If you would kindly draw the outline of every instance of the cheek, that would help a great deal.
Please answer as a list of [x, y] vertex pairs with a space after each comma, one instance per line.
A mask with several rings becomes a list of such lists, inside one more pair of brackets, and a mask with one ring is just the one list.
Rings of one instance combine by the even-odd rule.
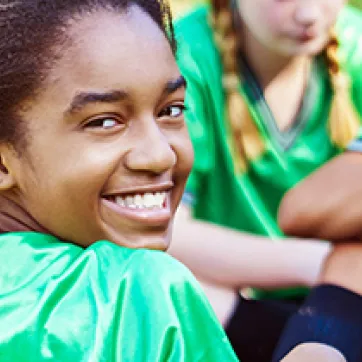
[[179, 134], [169, 138], [170, 144], [172, 148], [176, 155], [177, 163], [173, 170], [172, 178], [174, 182], [175, 188], [173, 194], [173, 205], [175, 209], [179, 204], [181, 200], [187, 180], [192, 168], [194, 160], [194, 153], [192, 144], [186, 129]]
[[76, 147], [74, 144], [67, 147], [53, 147], [53, 152], [43, 156], [41, 161], [37, 158], [37, 169], [35, 173], [37, 183], [39, 185], [37, 193], [42, 192], [42, 193], [51, 191], [50, 194], [56, 199], [63, 201], [57, 203], [65, 205], [65, 200], [71, 200], [76, 204], [80, 206], [86, 204], [87, 207], [94, 206], [97, 196], [100, 194], [105, 183], [116, 166], [118, 158], [116, 150], [105, 147], [95, 147], [90, 144], [83, 147]]
[[182, 177], [187, 178], [192, 168], [194, 160], [194, 154], [193, 147], [187, 130], [185, 126], [185, 129], [179, 134], [175, 136], [171, 139], [171, 144], [176, 154], [177, 158], [177, 173]]
[[293, 21], [293, 11], [292, 4], [283, 4], [285, 3], [278, 4], [269, 2], [267, 8], [261, 9], [261, 19], [265, 31], [270, 33], [270, 35], [276, 35], [284, 30], [282, 29], [286, 27]]
[[343, 7], [346, 3], [346, 1], [342, 0], [325, 0], [325, 5], [324, 10], [325, 8], [324, 14], [328, 15], [327, 16], [327, 21], [329, 21], [329, 26], [333, 26], [339, 14]]
[[263, 39], [270, 38], [275, 34], [278, 33], [279, 29], [285, 24], [285, 15], [281, 8], [275, 4], [269, 1], [265, 1], [257, 6], [254, 4], [250, 5], [246, 4], [245, 9], [241, 9], [242, 13], [242, 17], [245, 23], [251, 32], [252, 33], [261, 40]]
[[[73, 150], [74, 154], [70, 155], [63, 149], [63, 157], [59, 157], [59, 164], [51, 163], [49, 159], [42, 161], [49, 167], [36, 170], [37, 185], [35, 191], [30, 189], [25, 197], [27, 208], [44, 227], [60, 237], [72, 240], [72, 238], [78, 239], [85, 235], [98, 232], [96, 221], [99, 208], [100, 196], [105, 185], [117, 164], [115, 153], [103, 147], [96, 150], [87, 147], [81, 149]], [[95, 222], [90, 224], [88, 220], [92, 220]]]
[[119, 150], [114, 147], [102, 147], [96, 148], [89, 145], [89, 147], [84, 148], [68, 160], [63, 172], [62, 172], [67, 181], [65, 182], [68, 189], [77, 190], [82, 194], [87, 192], [94, 194], [100, 194], [105, 184], [117, 167], [120, 159]]

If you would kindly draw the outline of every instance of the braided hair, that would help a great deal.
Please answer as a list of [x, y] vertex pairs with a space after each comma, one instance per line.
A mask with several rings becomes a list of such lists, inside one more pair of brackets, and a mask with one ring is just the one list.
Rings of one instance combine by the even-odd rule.
[[[229, 127], [230, 135], [229, 142], [233, 157], [236, 172], [240, 173], [246, 169], [249, 161], [256, 158], [264, 152], [265, 145], [250, 112], [247, 104], [239, 89], [243, 82], [238, 63], [238, 56], [241, 42], [240, 33], [235, 30], [233, 19], [233, 13], [228, 0], [212, 0], [212, 6], [211, 23], [214, 30], [214, 38], [220, 52], [224, 69], [223, 84], [226, 100], [226, 117], [229, 121]], [[333, 90], [333, 96], [328, 125], [332, 142], [339, 148], [345, 148], [348, 144], [357, 134], [359, 127], [359, 118], [350, 98], [350, 83], [348, 75], [342, 71], [337, 54], [339, 44], [335, 32], [331, 32], [330, 40], [323, 52], [325, 57]]]
[[229, 119], [229, 134], [229, 142], [233, 155], [234, 163], [236, 172], [244, 171], [247, 167], [248, 159], [254, 159], [263, 153], [265, 147], [257, 128], [252, 118], [245, 100], [239, 91], [240, 83], [240, 78], [238, 62], [238, 56], [240, 40], [239, 38], [240, 34], [236, 31], [233, 25], [233, 16], [228, 0], [212, 0], [213, 12], [211, 17], [212, 25], [214, 29], [216, 43], [219, 48], [224, 68], [223, 85], [225, 91], [226, 103], [226, 118]]
[[329, 132], [333, 143], [340, 148], [344, 148], [357, 136], [360, 124], [359, 117], [355, 109], [350, 96], [351, 81], [349, 75], [342, 71], [338, 57], [338, 49], [339, 43], [335, 31], [332, 31], [331, 33], [329, 42], [324, 51], [324, 55], [328, 68], [333, 94], [332, 104], [329, 116]]

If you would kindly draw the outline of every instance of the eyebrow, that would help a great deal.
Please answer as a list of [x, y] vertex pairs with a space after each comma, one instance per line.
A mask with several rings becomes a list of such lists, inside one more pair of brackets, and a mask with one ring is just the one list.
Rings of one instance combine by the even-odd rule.
[[168, 95], [175, 92], [179, 89], [184, 88], [186, 88], [187, 84], [186, 80], [181, 74], [176, 80], [172, 80], [168, 82], [167, 83], [165, 89], [163, 93], [164, 95]]
[[[108, 92], [81, 92], [75, 95], [73, 99], [69, 108], [64, 112], [67, 114], [71, 114], [80, 110], [85, 107], [89, 104], [96, 103], [113, 103], [122, 101], [131, 97], [127, 92], [120, 90], [113, 90]], [[169, 95], [175, 92], [179, 89], [186, 87], [186, 82], [185, 77], [181, 76], [174, 80], [168, 81], [165, 88], [164, 87], [163, 96]]]
[[78, 111], [89, 104], [96, 103], [113, 103], [121, 101], [129, 97], [129, 95], [124, 91], [114, 90], [114, 91], [98, 93], [99, 92], [82, 92], [77, 94], [73, 99], [70, 106], [66, 111], [66, 113], [73, 113]]

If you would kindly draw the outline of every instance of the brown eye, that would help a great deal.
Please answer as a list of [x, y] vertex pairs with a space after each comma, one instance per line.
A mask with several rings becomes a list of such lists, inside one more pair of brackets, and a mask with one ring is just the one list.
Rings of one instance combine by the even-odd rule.
[[160, 112], [158, 116], [161, 117], [179, 118], [179, 117], [183, 116], [184, 112], [185, 112], [186, 108], [184, 104], [174, 104], [176, 105], [171, 105], [166, 107]]
[[103, 117], [105, 118], [100, 118], [89, 121], [85, 126], [85, 128], [100, 128], [104, 130], [111, 129], [118, 126], [122, 125], [122, 124], [118, 119], [110, 117]]

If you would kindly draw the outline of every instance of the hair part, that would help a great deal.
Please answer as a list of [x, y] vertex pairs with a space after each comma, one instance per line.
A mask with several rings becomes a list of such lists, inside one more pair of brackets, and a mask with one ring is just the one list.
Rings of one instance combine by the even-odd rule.
[[68, 42], [67, 30], [71, 20], [88, 13], [101, 9], [105, 9], [122, 13], [126, 11], [133, 5], [138, 6], [153, 19], [166, 36], [174, 53], [176, 52], [176, 44], [172, 22], [172, 16], [167, 0], [14, 0], [3, 0], [0, 7], [0, 141], [9, 143], [15, 146], [24, 145], [26, 136], [26, 124], [20, 115], [21, 107], [29, 100], [33, 99], [46, 77], [50, 68], [54, 65], [58, 55], [56, 49]]

